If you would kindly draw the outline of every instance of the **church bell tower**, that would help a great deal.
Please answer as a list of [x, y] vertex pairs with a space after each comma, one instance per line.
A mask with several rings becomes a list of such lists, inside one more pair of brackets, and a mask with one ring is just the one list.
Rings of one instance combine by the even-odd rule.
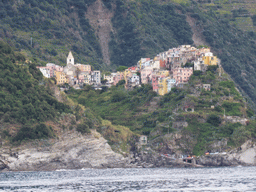
[[67, 58], [67, 65], [70, 64], [74, 65], [74, 58], [70, 50], [68, 57]]

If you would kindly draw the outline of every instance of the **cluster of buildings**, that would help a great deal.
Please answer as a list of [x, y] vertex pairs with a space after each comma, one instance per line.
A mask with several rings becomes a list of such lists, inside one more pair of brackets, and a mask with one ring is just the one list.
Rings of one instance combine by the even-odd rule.
[[[104, 75], [104, 79], [106, 79], [109, 85], [115, 85], [121, 80], [125, 80], [125, 87], [128, 89], [132, 88], [141, 84], [152, 84], [153, 90], [160, 95], [164, 95], [169, 92], [170, 92], [173, 87], [181, 87], [188, 82], [190, 77], [193, 73], [193, 70], [206, 71], [208, 65], [217, 65], [221, 62], [217, 57], [213, 55], [209, 48], [202, 48], [198, 49], [190, 45], [182, 45], [178, 47], [170, 49], [168, 51], [160, 53], [153, 59], [147, 58], [141, 58], [138, 62], [136, 66], [129, 67], [129, 68], [122, 72], [112, 73], [108, 76]], [[194, 68], [191, 66], [186, 66], [187, 63], [194, 64]]]
[[74, 58], [71, 52], [69, 52], [69, 54], [67, 58], [67, 63], [65, 67], [50, 63], [46, 64], [46, 66], [44, 67], [37, 67], [42, 73], [45, 77], [50, 78], [55, 78], [56, 80], [56, 84], [63, 84], [67, 83], [71, 86], [87, 84], [92, 85], [100, 85], [101, 83], [101, 72], [99, 71], [92, 71], [91, 66], [92, 65], [76, 64], [75, 65]]
[[[220, 64], [220, 60], [210, 52], [210, 48], [202, 48], [198, 49], [190, 45], [182, 45], [178, 47], [170, 49], [167, 51], [160, 53], [152, 59], [148, 58], [141, 58], [136, 65], [125, 70], [116, 72], [109, 75], [104, 75], [103, 78], [106, 82], [105, 85], [109, 86], [116, 85], [119, 81], [124, 80], [126, 89], [131, 89], [142, 84], [151, 84], [154, 91], [160, 95], [164, 95], [171, 91], [172, 87], [183, 87], [183, 85], [187, 83], [194, 70], [206, 71], [208, 65], [216, 65]], [[92, 71], [90, 65], [78, 64], [74, 64], [74, 57], [70, 51], [67, 60], [67, 65], [64, 67], [49, 63], [44, 67], [38, 67], [45, 77], [49, 78], [54, 77], [56, 80], [57, 84], [62, 84], [67, 83], [71, 86], [86, 84], [100, 86], [101, 84], [101, 71]]]

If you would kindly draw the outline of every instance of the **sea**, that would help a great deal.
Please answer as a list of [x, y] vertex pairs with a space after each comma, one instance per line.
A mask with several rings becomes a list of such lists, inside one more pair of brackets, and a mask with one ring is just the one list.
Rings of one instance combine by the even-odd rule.
[[88, 191], [143, 191], [147, 192], [160, 191], [207, 191], [222, 191], [226, 192], [231, 191], [233, 192], [238, 191], [256, 191], [256, 167], [247, 167], [240, 166], [236, 167], [201, 168], [135, 168], [101, 169], [92, 169], [70, 170], [61, 170], [45, 172], [8, 172], [0, 173], [0, 191], [9, 192], [7, 191], [24, 192], [42, 192], [47, 191], [54, 192], [61, 191], [70, 192], [77, 191], [81, 192]]

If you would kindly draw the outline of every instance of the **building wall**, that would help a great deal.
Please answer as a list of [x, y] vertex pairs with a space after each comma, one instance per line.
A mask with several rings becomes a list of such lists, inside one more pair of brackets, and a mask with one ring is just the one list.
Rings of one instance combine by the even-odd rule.
[[105, 75], [104, 73], [104, 79], [108, 81], [106, 82], [110, 84], [114, 83], [113, 77], [112, 73], [111, 75]]
[[158, 80], [159, 76], [154, 74], [152, 76], [152, 83], [153, 91], [158, 92]]
[[175, 88], [176, 80], [174, 79], [168, 78], [167, 81], [167, 93], [169, 93], [174, 86]]
[[158, 94], [161, 95], [165, 95], [167, 92], [167, 85], [166, 78], [159, 78], [158, 81]]
[[93, 76], [92, 74], [93, 78], [93, 82], [97, 84], [101, 84], [101, 75], [100, 71], [93, 71]]
[[117, 72], [113, 78], [113, 82], [115, 86], [119, 81], [124, 79], [124, 77], [123, 72]]
[[149, 82], [151, 79], [153, 69], [151, 67], [147, 67], [141, 70], [141, 82], [142, 84], [146, 84], [149, 83]]
[[66, 74], [64, 72], [56, 71], [55, 72], [55, 76], [57, 84], [61, 84], [68, 83], [68, 81], [66, 77]]
[[74, 65], [82, 72], [91, 72], [91, 65], [78, 64]]
[[37, 67], [41, 72], [42, 73], [44, 77], [48, 78], [52, 77], [50, 75], [50, 69], [49, 69], [46, 67]]
[[216, 56], [203, 56], [203, 58], [202, 58], [204, 62], [204, 64], [209, 65], [217, 65], [218, 64], [218, 60]]
[[80, 83], [91, 84], [91, 75], [87, 72], [82, 72], [84, 73], [80, 73], [79, 76], [78, 82]]
[[160, 69], [160, 60], [155, 60], [153, 64], [153, 68], [158, 69]]
[[159, 70], [157, 74], [160, 76], [165, 76], [166, 77], [170, 75], [168, 74], [170, 74], [168, 70], [161, 70], [160, 72]]
[[173, 73], [173, 77], [176, 81], [178, 83], [183, 83], [189, 81], [189, 77], [193, 74], [193, 68], [191, 67], [189, 68], [177, 68], [172, 71]]

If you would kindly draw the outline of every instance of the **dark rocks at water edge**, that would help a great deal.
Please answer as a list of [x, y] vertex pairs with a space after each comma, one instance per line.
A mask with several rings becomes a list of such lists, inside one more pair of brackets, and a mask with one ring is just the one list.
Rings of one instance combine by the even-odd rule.
[[180, 158], [175, 159], [156, 152], [152, 150], [146, 151], [135, 152], [124, 157], [120, 154], [114, 152], [103, 137], [94, 130], [91, 135], [82, 135], [74, 131], [68, 131], [57, 139], [35, 141], [16, 147], [11, 148], [2, 146], [0, 149], [0, 171], [50, 171], [60, 169], [71, 169], [94, 168], [133, 168], [176, 167], [191, 167], [214, 166], [224, 166], [247, 165], [256, 165], [256, 146], [253, 141], [248, 141], [239, 148], [228, 152], [218, 152], [199, 157], [195, 157], [193, 161], [185, 162], [184, 159]]

